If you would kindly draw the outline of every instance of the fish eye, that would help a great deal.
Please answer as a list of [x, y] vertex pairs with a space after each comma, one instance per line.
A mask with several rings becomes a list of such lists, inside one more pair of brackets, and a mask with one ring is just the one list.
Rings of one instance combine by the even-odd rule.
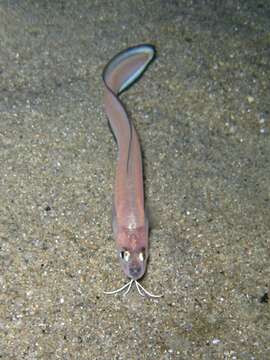
[[120, 251], [120, 255], [121, 259], [125, 261], [126, 262], [128, 262], [130, 258], [130, 252], [126, 250], [122, 250], [124, 251]]
[[144, 252], [140, 252], [138, 258], [139, 256], [139, 259], [142, 263], [145, 259], [145, 255]]

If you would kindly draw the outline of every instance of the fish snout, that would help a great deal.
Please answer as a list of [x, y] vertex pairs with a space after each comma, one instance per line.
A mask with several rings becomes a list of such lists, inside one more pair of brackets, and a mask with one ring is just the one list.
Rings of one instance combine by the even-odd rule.
[[135, 280], [140, 279], [138, 278], [142, 277], [143, 273], [143, 267], [139, 265], [134, 265], [136, 266], [131, 266], [129, 269], [129, 277]]

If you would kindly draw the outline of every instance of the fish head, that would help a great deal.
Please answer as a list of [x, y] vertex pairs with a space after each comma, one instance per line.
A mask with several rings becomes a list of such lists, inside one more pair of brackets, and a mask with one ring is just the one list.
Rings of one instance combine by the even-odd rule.
[[117, 245], [118, 251], [118, 255], [122, 269], [127, 276], [132, 279], [137, 280], [141, 278], [144, 274], [146, 270], [148, 257], [148, 228], [144, 227], [133, 229], [122, 229], [121, 233], [118, 233]]
[[148, 257], [148, 251], [144, 247], [133, 250], [135, 249], [125, 247], [118, 250], [119, 257], [121, 266], [124, 273], [130, 278], [134, 280], [137, 280], [141, 278], [144, 274], [146, 270], [147, 261]]

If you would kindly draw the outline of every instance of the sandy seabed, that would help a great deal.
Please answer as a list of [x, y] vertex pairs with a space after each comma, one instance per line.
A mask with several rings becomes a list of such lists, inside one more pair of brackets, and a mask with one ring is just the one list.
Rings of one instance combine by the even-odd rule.
[[[270, 4], [266, 1], [163, 1], [159, 0], [95, 1], [13, 1], [1, 0], [0, 5], [0, 352], [0, 360], [101, 359], [135, 360], [150, 359], [223, 359], [270, 360], [269, 264], [270, 232], [270, 101], [269, 90], [270, 68]], [[146, 199], [151, 217], [151, 255], [147, 274], [141, 283], [150, 291], [165, 294], [158, 300], [143, 298], [134, 290], [125, 297], [104, 295], [103, 291], [119, 287], [126, 281], [117, 261], [111, 226], [111, 208], [116, 156], [116, 150], [103, 109], [103, 87], [101, 73], [108, 60], [119, 51], [142, 42], [155, 45], [158, 55], [141, 80], [121, 96], [140, 134], [144, 158]]]

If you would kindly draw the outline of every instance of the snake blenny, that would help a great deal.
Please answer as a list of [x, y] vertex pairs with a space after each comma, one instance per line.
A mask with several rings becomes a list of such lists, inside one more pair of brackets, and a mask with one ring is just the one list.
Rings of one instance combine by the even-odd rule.
[[105, 110], [109, 120], [109, 124], [118, 145], [118, 152], [113, 203], [113, 231], [116, 242], [118, 255], [122, 269], [130, 281], [120, 288], [113, 291], [104, 292], [110, 294], [116, 294], [126, 289], [125, 293], [126, 295], [129, 291], [134, 283], [141, 296], [158, 297], [163, 295], [155, 295], [144, 289], [138, 280], [142, 278], [146, 270], [149, 252], [149, 230], [148, 219], [145, 211], [143, 177], [141, 149], [137, 133], [133, 124], [129, 118], [118, 96], [138, 79], [143, 73], [155, 56], [155, 48], [150, 45], [139, 45], [122, 51], [111, 59], [104, 69], [103, 74], [103, 79], [105, 86]]

